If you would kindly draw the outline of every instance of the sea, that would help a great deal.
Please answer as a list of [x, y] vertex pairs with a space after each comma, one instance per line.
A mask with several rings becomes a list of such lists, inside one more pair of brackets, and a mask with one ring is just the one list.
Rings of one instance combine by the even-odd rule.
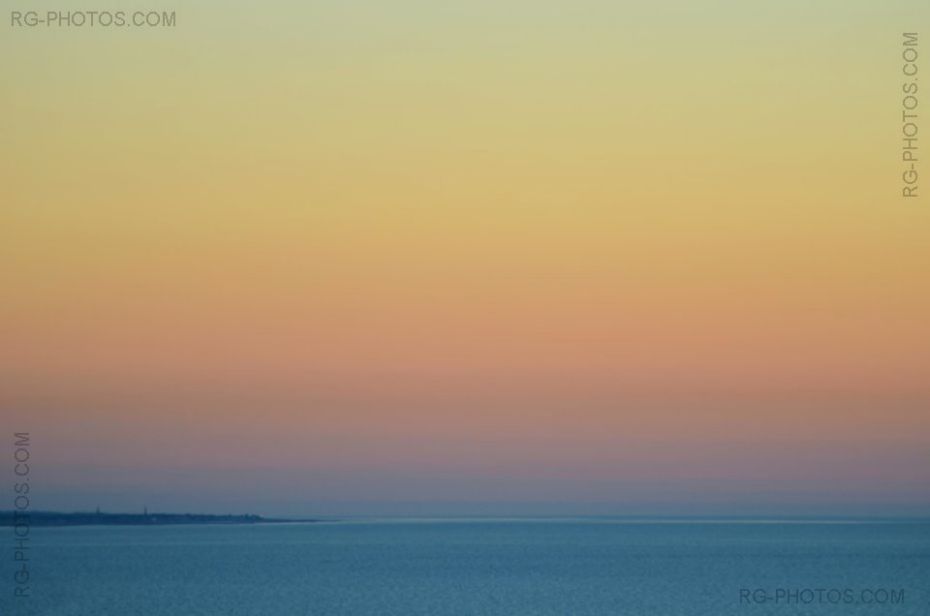
[[619, 615], [642, 616], [828, 616], [930, 616], [930, 523], [917, 521], [636, 520], [600, 518], [566, 519], [360, 519], [305, 523], [239, 525], [35, 527], [31, 528], [28, 597], [14, 597], [14, 574], [23, 564], [13, 560], [12, 532], [2, 566], [0, 614], [60, 616], [596, 616]]

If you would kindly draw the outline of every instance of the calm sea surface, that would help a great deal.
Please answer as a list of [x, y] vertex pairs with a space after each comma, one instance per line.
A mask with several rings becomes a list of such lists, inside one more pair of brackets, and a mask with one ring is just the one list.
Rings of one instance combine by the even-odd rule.
[[32, 528], [32, 599], [15, 601], [12, 597], [12, 547], [3, 560], [3, 593], [0, 614], [75, 616], [160, 616], [351, 615], [355, 616], [538, 615], [705, 615], [930, 615], [930, 525], [914, 523], [635, 523], [601, 520], [505, 521], [381, 521], [243, 526]]

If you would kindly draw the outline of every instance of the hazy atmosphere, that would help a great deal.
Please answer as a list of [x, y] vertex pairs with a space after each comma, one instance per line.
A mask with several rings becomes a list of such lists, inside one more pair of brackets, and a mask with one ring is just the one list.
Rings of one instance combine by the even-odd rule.
[[666, 515], [930, 515], [930, 257], [928, 200], [899, 200], [901, 23], [928, 16], [928, 4], [909, 2], [599, 2], [274, 2], [256, 7], [210, 1], [176, 7], [180, 26], [169, 32], [8, 31], [0, 40], [3, 63], [0, 236], [0, 400], [5, 428], [30, 433], [34, 509], [251, 512], [269, 515], [661, 514]]

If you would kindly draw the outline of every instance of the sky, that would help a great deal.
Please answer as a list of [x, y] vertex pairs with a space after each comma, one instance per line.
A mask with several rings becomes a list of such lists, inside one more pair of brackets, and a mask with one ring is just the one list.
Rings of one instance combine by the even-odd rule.
[[907, 1], [659, 1], [553, 0], [232, 2], [153, 7], [177, 11], [175, 28], [10, 28], [0, 38], [0, 95], [0, 410], [4, 432], [31, 432], [34, 508], [252, 512], [274, 515], [574, 515], [930, 515], [930, 200], [901, 198], [901, 33], [927, 26], [930, 4]]

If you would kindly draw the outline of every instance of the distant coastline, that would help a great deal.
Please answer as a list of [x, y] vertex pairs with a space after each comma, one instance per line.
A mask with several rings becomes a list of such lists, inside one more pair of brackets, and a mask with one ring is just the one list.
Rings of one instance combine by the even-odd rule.
[[8, 511], [0, 511], [0, 527], [9, 527], [21, 524], [32, 526], [81, 526], [94, 525], [119, 526], [180, 525], [217, 524], [264, 524], [298, 522], [317, 522], [313, 519], [291, 519], [269, 518], [253, 514], [227, 514], [223, 515], [180, 513], [147, 513], [70, 512], [34, 511], [27, 513]]

